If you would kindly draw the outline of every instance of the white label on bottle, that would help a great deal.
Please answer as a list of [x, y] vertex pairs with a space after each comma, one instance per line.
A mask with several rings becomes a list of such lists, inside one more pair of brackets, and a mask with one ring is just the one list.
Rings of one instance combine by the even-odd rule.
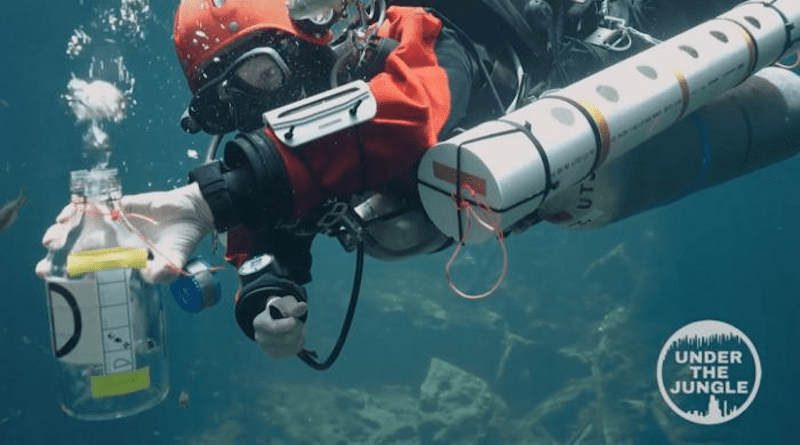
[[100, 318], [96, 283], [91, 273], [80, 279], [71, 279], [52, 277], [47, 279], [47, 292], [49, 299], [52, 341], [55, 357], [64, 362], [80, 365], [97, 365], [103, 363]]
[[103, 365], [106, 374], [136, 370], [133, 343], [133, 315], [128, 292], [131, 273], [130, 269], [117, 269], [108, 271], [98, 271], [87, 274], [78, 280], [52, 277], [47, 280], [47, 291], [49, 298], [54, 352], [57, 359], [70, 363], [81, 365]]
[[136, 370], [133, 340], [133, 316], [128, 291], [130, 284], [131, 269], [117, 269], [106, 271], [96, 271], [102, 328], [103, 349], [106, 374]]

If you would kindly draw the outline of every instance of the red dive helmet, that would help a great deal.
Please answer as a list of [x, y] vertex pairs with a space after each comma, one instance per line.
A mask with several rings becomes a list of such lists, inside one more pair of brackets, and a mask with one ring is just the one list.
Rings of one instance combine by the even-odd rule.
[[178, 57], [192, 92], [196, 91], [204, 80], [199, 78], [201, 69], [208, 65], [215, 57], [238, 46], [256, 33], [271, 30], [293, 35], [310, 43], [324, 45], [330, 42], [330, 34], [313, 35], [304, 31], [290, 18], [286, 0], [182, 0], [177, 10], [174, 25], [173, 38]]
[[368, 31], [371, 26], [382, 21], [385, 13], [385, 0], [182, 0], [176, 12], [173, 37], [178, 57], [194, 97], [188, 111], [199, 127], [214, 135], [234, 130], [249, 131], [258, 127], [261, 113], [298, 99], [304, 94], [315, 93], [324, 77], [324, 88], [330, 87], [329, 81], [335, 60], [358, 51], [367, 34], [375, 34]]

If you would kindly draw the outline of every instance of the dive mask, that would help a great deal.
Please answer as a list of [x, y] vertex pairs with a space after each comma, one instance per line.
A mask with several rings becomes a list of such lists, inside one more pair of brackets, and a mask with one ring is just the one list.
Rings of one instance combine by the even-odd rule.
[[205, 131], [210, 134], [223, 134], [237, 129], [241, 131], [251, 131], [263, 126], [262, 113], [298, 99], [300, 95], [300, 88], [292, 84], [292, 73], [288, 65], [278, 51], [268, 45], [249, 50], [237, 58], [221, 73], [203, 85], [194, 95], [189, 108], [190, 117]]

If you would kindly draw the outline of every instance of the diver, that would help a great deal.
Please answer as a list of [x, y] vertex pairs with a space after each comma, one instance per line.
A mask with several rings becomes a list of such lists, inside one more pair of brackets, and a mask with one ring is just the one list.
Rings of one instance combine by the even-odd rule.
[[[171, 190], [122, 197], [124, 210], [158, 222], [158, 226], [142, 222], [140, 229], [158, 249], [141, 274], [152, 282], [170, 282], [178, 276], [173, 265], [184, 266], [200, 240], [215, 231], [226, 235], [226, 259], [238, 269], [242, 286], [236, 294], [236, 319], [243, 332], [273, 358], [288, 357], [302, 353], [309, 301], [303, 286], [311, 281], [311, 243], [319, 233], [337, 237], [347, 251], [358, 248], [376, 258], [395, 259], [439, 251], [458, 242], [438, 229], [422, 207], [415, 174], [422, 155], [432, 146], [482, 122], [498, 118], [580, 78], [658, 42], [617, 19], [628, 2], [553, 0], [477, 0], [464, 7], [463, 1], [386, 2], [382, 0], [183, 0], [176, 10], [173, 41], [193, 97], [180, 123], [186, 132], [205, 132], [213, 136], [206, 163], [189, 173], [190, 184]], [[52, 251], [64, 244], [64, 224], [71, 210], [68, 205], [44, 236], [43, 245]], [[521, 231], [544, 218], [558, 222], [564, 208], [551, 208], [546, 214], [533, 211], [512, 228]], [[654, 202], [637, 202], [635, 207], [626, 207], [619, 218], [653, 206]], [[223, 136], [232, 133], [219, 160], [215, 150]], [[795, 152], [791, 150], [769, 158], [769, 163]], [[457, 19], [466, 12], [482, 21]], [[40, 275], [49, 269], [41, 262], [36, 269]]]

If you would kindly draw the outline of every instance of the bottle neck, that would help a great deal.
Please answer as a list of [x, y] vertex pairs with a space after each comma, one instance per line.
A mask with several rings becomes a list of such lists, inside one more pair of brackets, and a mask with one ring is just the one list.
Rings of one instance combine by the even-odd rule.
[[90, 170], [79, 170], [71, 172], [71, 179], [70, 188], [72, 193], [73, 201], [94, 203], [111, 202], [118, 201], [122, 196], [122, 188], [117, 169], [113, 168], [98, 168]]
[[119, 201], [120, 197], [107, 193], [103, 193], [91, 195], [87, 195], [80, 193], [73, 193], [71, 196], [71, 202], [74, 204], [89, 204], [112, 207]]

